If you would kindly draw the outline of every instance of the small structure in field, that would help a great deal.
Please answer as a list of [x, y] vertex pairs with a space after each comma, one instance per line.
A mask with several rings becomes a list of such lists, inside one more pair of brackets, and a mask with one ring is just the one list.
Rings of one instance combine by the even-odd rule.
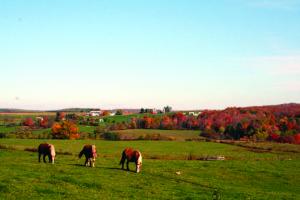
[[223, 156], [209, 156], [205, 159], [208, 161], [221, 160], [225, 160], [225, 157]]

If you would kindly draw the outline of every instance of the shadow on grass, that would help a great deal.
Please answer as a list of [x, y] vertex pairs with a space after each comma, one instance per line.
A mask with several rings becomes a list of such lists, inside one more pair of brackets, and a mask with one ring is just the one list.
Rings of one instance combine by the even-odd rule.
[[[173, 177], [160, 174], [156, 174], [147, 172], [143, 171], [145, 172], [140, 172], [147, 175], [161, 179], [165, 179], [166, 181], [170, 181], [170, 180], [174, 181], [178, 183], [184, 183], [189, 184], [200, 187], [212, 190], [217, 188], [215, 188], [215, 187], [199, 183], [194, 181], [186, 180], [182, 178]], [[129, 171], [125, 169], [114, 167], [109, 167], [97, 166], [94, 168], [99, 169], [112, 170], [128, 172], [131, 173], [135, 174], [137, 173], [133, 170], [129, 170]], [[68, 164], [68, 165], [85, 168], [92, 168], [90, 167], [86, 167], [85, 165], [81, 164]]]
[[[135, 171], [131, 170], [128, 171], [128, 170], [120, 168], [114, 167], [108, 167], [96, 166], [93, 168], [100, 169], [112, 170], [123, 171], [128, 172], [135, 173]], [[92, 167], [88, 167], [83, 164], [67, 164], [67, 165], [79, 167], [86, 168], [90, 168]]]

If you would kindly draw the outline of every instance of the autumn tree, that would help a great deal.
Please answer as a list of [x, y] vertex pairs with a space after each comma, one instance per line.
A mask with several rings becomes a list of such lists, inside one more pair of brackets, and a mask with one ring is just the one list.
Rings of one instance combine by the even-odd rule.
[[64, 119], [66, 114], [63, 112], [57, 112], [56, 115], [55, 121], [58, 122]]
[[32, 127], [34, 126], [34, 122], [32, 118], [29, 117], [27, 118], [23, 121], [23, 125], [25, 126]]
[[102, 112], [102, 116], [109, 116], [110, 114], [110, 112], [106, 110]]
[[56, 139], [78, 139], [80, 136], [78, 132], [78, 128], [75, 123], [74, 123], [70, 121], [60, 121], [62, 122], [58, 122], [54, 123], [51, 129], [53, 138]]
[[49, 124], [49, 120], [48, 116], [46, 116], [42, 117], [39, 121], [40, 122], [38, 122], [40, 127], [47, 128]]

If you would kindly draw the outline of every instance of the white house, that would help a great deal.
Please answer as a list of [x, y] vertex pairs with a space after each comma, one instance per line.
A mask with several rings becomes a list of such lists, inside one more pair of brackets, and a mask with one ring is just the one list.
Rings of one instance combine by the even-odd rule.
[[111, 111], [110, 116], [115, 116], [116, 114], [116, 112], [112, 112]]
[[188, 112], [188, 115], [191, 115], [196, 117], [200, 115], [202, 113], [200, 112]]
[[93, 117], [97, 116], [101, 116], [102, 115], [102, 111], [90, 111], [89, 114], [89, 116], [93, 116]]

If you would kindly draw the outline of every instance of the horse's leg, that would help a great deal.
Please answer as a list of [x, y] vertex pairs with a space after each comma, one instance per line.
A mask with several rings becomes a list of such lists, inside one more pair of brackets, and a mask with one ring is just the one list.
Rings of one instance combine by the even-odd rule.
[[138, 166], [137, 162], [135, 162], [136, 166], [136, 172], [138, 172]]
[[86, 166], [88, 166], [88, 158], [86, 156], [85, 165]]
[[129, 171], [130, 170], [129, 167], [129, 162], [128, 159], [126, 164], [127, 166], [127, 170]]
[[46, 154], [43, 154], [43, 159], [44, 163], [46, 163], [46, 159], [44, 158], [46, 158]]
[[92, 161], [92, 167], [95, 167], [95, 161], [92, 157], [91, 161], [92, 159], [91, 163]]
[[91, 167], [91, 158], [88, 158], [88, 166]]
[[52, 157], [49, 153], [48, 155], [49, 161], [50, 164], [52, 161]]
[[41, 162], [41, 153], [39, 153], [38, 156], [38, 161]]
[[124, 152], [123, 151], [122, 156], [120, 162], [121, 166], [122, 164], [122, 168], [124, 171], [124, 166], [126, 158], [126, 156]]

